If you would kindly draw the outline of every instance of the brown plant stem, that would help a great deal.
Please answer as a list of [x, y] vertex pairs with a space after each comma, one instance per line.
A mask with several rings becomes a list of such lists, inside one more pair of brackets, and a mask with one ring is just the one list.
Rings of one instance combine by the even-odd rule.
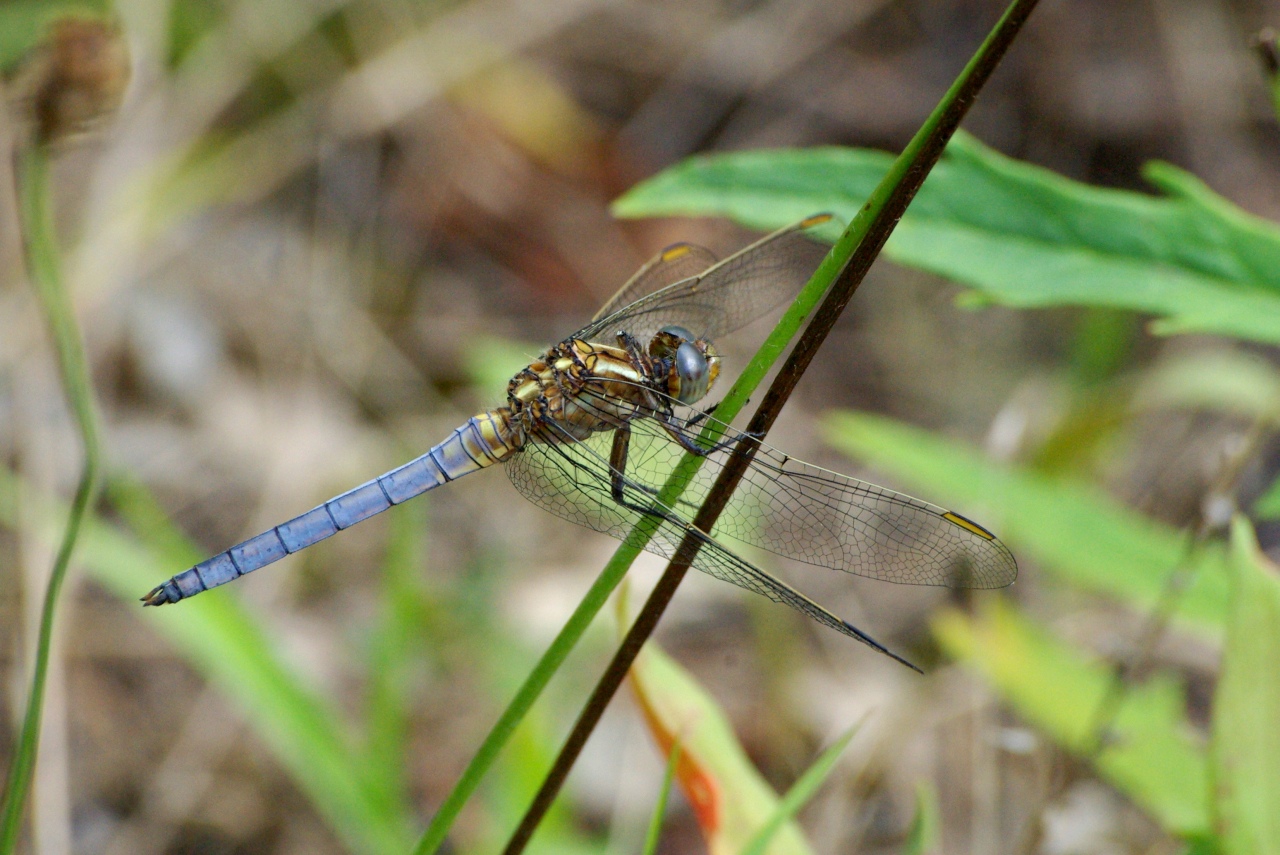
[[[1036, 5], [1037, 0], [1014, 0], [979, 52], [922, 129], [901, 154], [898, 163], [908, 165], [900, 177], [892, 169], [885, 181], [897, 180], [877, 210], [870, 200], [847, 230], [833, 252], [863, 225], [866, 231], [826, 297], [763, 398], [745, 432], [758, 436], [767, 432], [923, 182], [940, 157], [945, 146]], [[562, 786], [578, 756], [641, 649], [653, 631], [697, 553], [697, 540], [686, 536], [598, 682], [537, 794], [504, 850], [504, 855], [520, 855]], [[756, 445], [749, 437], [738, 443], [692, 523], [701, 531], [710, 531], [751, 461]], [[873, 201], [881, 193], [883, 184], [872, 197]]]

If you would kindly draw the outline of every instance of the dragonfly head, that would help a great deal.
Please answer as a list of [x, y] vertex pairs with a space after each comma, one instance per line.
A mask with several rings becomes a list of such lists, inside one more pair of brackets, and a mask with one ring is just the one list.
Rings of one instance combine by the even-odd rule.
[[696, 338], [690, 331], [678, 326], [670, 325], [662, 328], [649, 343], [649, 354], [666, 368], [666, 393], [683, 404], [692, 405], [704, 397], [718, 376], [720, 356], [708, 340]]

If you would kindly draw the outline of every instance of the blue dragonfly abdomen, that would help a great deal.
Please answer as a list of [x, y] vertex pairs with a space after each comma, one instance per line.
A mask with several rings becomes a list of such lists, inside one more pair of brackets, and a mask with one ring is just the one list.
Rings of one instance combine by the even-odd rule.
[[497, 410], [476, 415], [454, 431], [448, 438], [419, 457], [368, 482], [331, 499], [301, 515], [261, 533], [172, 577], [142, 598], [144, 605], [161, 605], [175, 602], [228, 582], [306, 548], [391, 507], [472, 472], [498, 463], [517, 450], [505, 411]]

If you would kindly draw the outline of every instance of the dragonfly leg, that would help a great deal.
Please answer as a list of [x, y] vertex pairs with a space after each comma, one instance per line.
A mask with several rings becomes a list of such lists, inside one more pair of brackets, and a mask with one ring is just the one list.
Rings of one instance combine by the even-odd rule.
[[[713, 415], [722, 402], [718, 401], [709, 406], [704, 410], [697, 410], [695, 415], [684, 423], [686, 427], [693, 427], [699, 424], [709, 417]], [[751, 400], [749, 397], [743, 405], [750, 404]]]
[[717, 407], [719, 406], [720, 402], [716, 402], [705, 410], [697, 411], [695, 415], [684, 423], [686, 427], [694, 427], [712, 415]]
[[[707, 448], [700, 446], [683, 431], [664, 418], [657, 416], [655, 418], [678, 444], [688, 452], [700, 457], [704, 457], [735, 445], [744, 439], [749, 438], [758, 442], [763, 439], [763, 434], [744, 432], [735, 432]], [[698, 418], [686, 423], [685, 427], [691, 426], [697, 422]]]
[[624, 506], [628, 504], [625, 498], [626, 479], [625, 475], [631, 430], [629, 424], [624, 424], [615, 429], [609, 462], [611, 475], [611, 492], [615, 501]]
[[631, 431], [629, 425], [624, 424], [615, 430], [609, 463], [611, 475], [611, 493], [614, 500], [620, 505], [630, 510], [649, 516], [654, 516], [679, 524], [683, 524], [655, 504], [647, 505], [638, 504], [628, 499], [626, 494], [628, 489], [648, 494], [656, 498], [658, 491], [646, 485], [629, 481], [626, 477], [626, 467]]

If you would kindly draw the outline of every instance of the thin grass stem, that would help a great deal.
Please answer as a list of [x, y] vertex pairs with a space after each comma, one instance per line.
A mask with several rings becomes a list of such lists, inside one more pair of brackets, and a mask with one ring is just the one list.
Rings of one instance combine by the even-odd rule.
[[681, 755], [681, 746], [678, 740], [672, 745], [658, 798], [654, 808], [648, 828], [642, 850], [643, 855], [656, 855], [658, 844], [660, 839], [669, 798]]
[[22, 234], [29, 276], [42, 306], [58, 358], [62, 385], [82, 441], [84, 460], [65, 528], [44, 595], [30, 689], [16, 751], [9, 770], [0, 817], [0, 853], [7, 855], [16, 847], [36, 765], [44, 699], [57, 602], [80, 531], [97, 493], [100, 469], [100, 454], [96, 415], [89, 372], [71, 302], [65, 288], [50, 203], [49, 150], [42, 143], [31, 143], [21, 149], [17, 157], [18, 187]]

